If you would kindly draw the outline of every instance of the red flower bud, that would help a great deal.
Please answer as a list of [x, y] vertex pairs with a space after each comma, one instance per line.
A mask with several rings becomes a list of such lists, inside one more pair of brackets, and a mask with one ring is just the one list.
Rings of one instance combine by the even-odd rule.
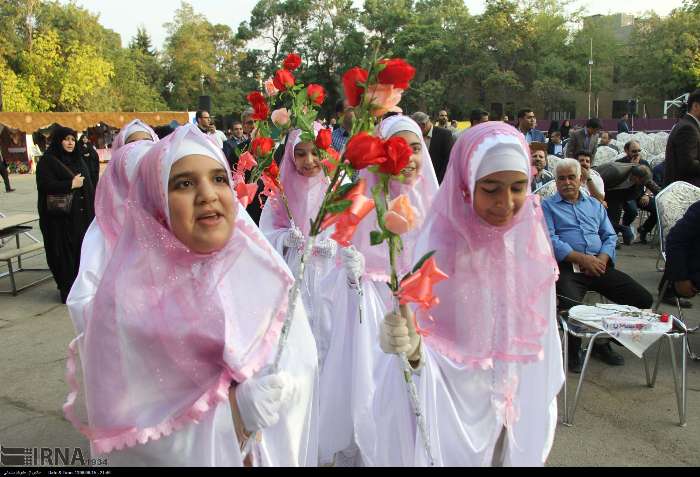
[[361, 132], [350, 139], [347, 144], [345, 151], [344, 156], [351, 164], [354, 169], [358, 170], [363, 169], [371, 165], [381, 164], [386, 160], [384, 147], [381, 139], [375, 136], [372, 136], [365, 132]]
[[400, 174], [403, 169], [408, 165], [410, 158], [413, 153], [412, 149], [403, 138], [394, 136], [384, 142], [384, 147], [386, 159], [379, 167], [380, 172], [396, 176]]
[[[365, 90], [365, 86], [368, 78], [368, 71], [358, 67], [354, 67], [347, 71], [343, 76], [343, 83], [345, 96], [350, 106], [354, 107], [360, 104], [361, 98]], [[362, 85], [358, 85], [359, 82]]]
[[316, 137], [315, 144], [319, 149], [323, 150], [327, 150], [331, 146], [332, 142], [332, 132], [328, 129], [321, 129]]
[[273, 84], [278, 90], [283, 91], [293, 86], [295, 82], [295, 78], [292, 73], [285, 69], [280, 69], [276, 71], [273, 80]]
[[378, 79], [381, 84], [389, 84], [398, 89], [406, 89], [409, 87], [409, 83], [414, 77], [417, 70], [403, 59], [391, 59], [389, 60], [381, 60], [380, 63], [386, 65], [384, 69], [378, 73]]
[[273, 160], [269, 166], [264, 171], [266, 175], [272, 179], [277, 180], [277, 179], [279, 175], [279, 168], [276, 162]]
[[283, 62], [283, 68], [288, 71], [293, 71], [298, 68], [301, 64], [301, 56], [292, 53], [287, 56]]
[[258, 137], [252, 141], [250, 148], [253, 155], [258, 158], [265, 157], [271, 152], [274, 146], [274, 142], [271, 138], [265, 137]]
[[667, 313], [663, 313], [660, 318], [660, 321], [665, 323], [668, 322], [669, 322], [669, 314]]
[[307, 88], [307, 94], [310, 100], [316, 104], [320, 105], [324, 102], [325, 98], [325, 92], [324, 88], [320, 85], [316, 84], [310, 84]]

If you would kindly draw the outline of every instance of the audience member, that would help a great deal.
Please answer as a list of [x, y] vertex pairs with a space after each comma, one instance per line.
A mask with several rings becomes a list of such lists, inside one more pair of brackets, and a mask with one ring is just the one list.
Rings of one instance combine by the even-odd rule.
[[618, 130], [618, 134], [623, 133], [628, 133], [631, 131], [627, 122], [629, 117], [628, 113], [624, 113], [618, 122], [617, 128]]
[[562, 143], [561, 132], [559, 131], [553, 131], [550, 136], [548, 144], [548, 148], [547, 153], [550, 155], [554, 155], [558, 157], [562, 158], [564, 154], [564, 147]]
[[[689, 207], [685, 214], [672, 228], [669, 232], [666, 241], [666, 255], [665, 272], [662, 281], [667, 280], [671, 282], [663, 299], [664, 302], [675, 306], [675, 295], [679, 297], [690, 298], [694, 297], [700, 288], [700, 200]], [[693, 307], [688, 300], [680, 300], [680, 306], [687, 308]]]
[[427, 114], [423, 112], [416, 112], [411, 117], [420, 127], [423, 133], [423, 137], [433, 163], [438, 182], [441, 182], [447, 168], [450, 154], [454, 141], [452, 134], [449, 130], [439, 127], [433, 126]]
[[604, 206], [608, 207], [605, 201], [605, 187], [603, 179], [597, 171], [591, 168], [592, 157], [587, 151], [579, 151], [576, 158], [581, 167], [581, 180], [582, 188], [587, 191], [589, 195], [601, 202]]
[[556, 120], [552, 120], [550, 123], [547, 133], [547, 138], [551, 138], [552, 133], [557, 132], [559, 132], [560, 128], [560, 123]]
[[547, 145], [539, 142], [530, 142], [531, 163], [536, 169], [537, 173], [533, 178], [531, 182], [531, 190], [534, 191], [538, 189], [545, 184], [555, 179], [554, 176], [547, 168]]
[[446, 110], [441, 110], [438, 114], [438, 121], [436, 125], [439, 127], [446, 129], [450, 129], [451, 125], [450, 124], [448, 113]]
[[524, 135], [528, 143], [537, 142], [545, 143], [545, 138], [543, 133], [535, 128], [537, 123], [535, 114], [533, 110], [528, 108], [524, 108], [519, 111], [517, 115], [517, 127]]
[[565, 155], [567, 157], [574, 158], [579, 151], [584, 150], [590, 153], [591, 157], [595, 157], [595, 153], [598, 146], [598, 135], [601, 129], [601, 122], [596, 118], [591, 118], [586, 122], [585, 127], [580, 130], [570, 134], [570, 138], [567, 144]]
[[611, 148], [618, 152], [619, 152], [619, 148], [611, 142], [610, 134], [606, 131], [601, 131], [600, 136], [600, 141], [599, 146], [606, 146]]
[[[580, 191], [581, 166], [575, 159], [565, 159], [558, 163], [555, 173], [557, 193], [543, 201], [543, 208], [560, 274], [556, 285], [560, 308], [566, 310], [581, 302], [587, 291], [596, 291], [615, 303], [630, 305], [640, 308], [649, 308], [653, 301], [651, 294], [642, 286], [626, 274], [614, 268], [616, 235], [601, 202]], [[610, 365], [624, 365], [624, 358], [612, 349], [609, 341], [596, 340], [592, 354]], [[582, 364], [581, 339], [569, 335], [569, 371], [580, 373]]]
[[481, 108], [477, 108], [472, 110], [470, 114], [470, 121], [472, 126], [485, 122], [489, 122], [489, 113]]
[[571, 123], [569, 119], [565, 119], [562, 124], [560, 128], [560, 129], [562, 140], [565, 140], [569, 138], [569, 134], [571, 129]]
[[332, 147], [341, 154], [349, 138], [351, 132], [354, 119], [354, 109], [345, 101], [342, 100], [337, 102], [336, 107], [336, 112], [338, 116], [338, 120], [339, 124], [333, 132], [332, 135]]
[[676, 123], [669, 136], [666, 149], [665, 160], [665, 178], [664, 186], [676, 181], [685, 181], [700, 187], [700, 89], [690, 94], [687, 103], [687, 113]]
[[241, 154], [248, 149], [251, 140], [244, 138], [243, 125], [242, 121], [235, 121], [232, 126], [232, 133], [231, 138], [226, 141], [223, 146], [223, 151], [232, 169], [234, 169]]
[[6, 192], [13, 192], [16, 190], [13, 188], [11, 188], [8, 172], [8, 168], [4, 158], [0, 150], [0, 176], [2, 176], [4, 183]]

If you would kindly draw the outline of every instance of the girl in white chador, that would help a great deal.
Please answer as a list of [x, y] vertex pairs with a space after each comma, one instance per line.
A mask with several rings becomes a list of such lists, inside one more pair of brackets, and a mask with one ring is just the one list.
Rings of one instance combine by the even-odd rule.
[[97, 187], [95, 197], [95, 218], [89, 227], [83, 241], [79, 272], [66, 301], [78, 335], [84, 331], [84, 310], [93, 298], [124, 223], [126, 210], [125, 204], [127, 200], [131, 184], [135, 182], [137, 169], [142, 158], [159, 139], [153, 130], [140, 120], [136, 119], [124, 126], [116, 137], [113, 146], [111, 159]]
[[[440, 304], [429, 310], [435, 322], [418, 317], [421, 324], [430, 334], [423, 339], [416, 332], [412, 313], [406, 319], [389, 314], [382, 325], [381, 346], [387, 352], [422, 356], [414, 377], [427, 424], [435, 464], [441, 466], [486, 466], [491, 465], [542, 466], [552, 446], [557, 417], [556, 397], [564, 379], [561, 358], [561, 347], [556, 327], [555, 288], [557, 269], [538, 197], [529, 193], [530, 165], [528, 147], [521, 134], [511, 127], [496, 121], [474, 126], [460, 136], [452, 151], [445, 179], [437, 195], [420, 236], [416, 256], [434, 249], [437, 264], [450, 278], [433, 287]], [[427, 465], [421, 437], [415, 431], [415, 452], [408, 465]], [[384, 391], [397, 396], [406, 393], [402, 385]], [[377, 430], [378, 435], [389, 436], [391, 429]]]
[[[92, 456], [106, 456], [110, 465], [171, 466], [238, 466], [242, 465], [291, 466], [314, 465], [317, 460], [316, 421], [317, 355], [302, 305], [298, 307], [277, 375], [264, 371], [274, 358], [279, 333], [286, 315], [292, 276], [280, 256], [276, 254], [239, 204], [230, 183], [231, 173], [220, 149], [194, 126], [187, 124], [151, 148], [141, 162], [126, 206], [125, 221], [94, 297], [85, 310], [84, 331], [71, 343], [67, 377], [72, 389], [64, 409], [67, 418], [90, 439]], [[88, 425], [80, 423], [73, 409], [80, 390], [76, 378], [76, 343], [80, 341]]]
[[[346, 384], [329, 389], [330, 393], [323, 399], [342, 404], [342, 417], [351, 421], [350, 432], [343, 434], [336, 432], [333, 441], [327, 447], [336, 454], [336, 465], [364, 465], [368, 466], [401, 465], [412, 451], [413, 438], [401, 440], [407, 433], [394, 429], [389, 435], [376, 432], [379, 427], [405, 426], [410, 429], [410, 415], [405, 387], [397, 360], [381, 352], [378, 339], [380, 326], [385, 314], [393, 308], [393, 297], [387, 283], [390, 279], [389, 251], [386, 243], [373, 247], [370, 242], [370, 232], [377, 229], [376, 211], [372, 211], [359, 225], [352, 239], [354, 247], [341, 249], [340, 254], [346, 267], [348, 287], [344, 280], [335, 284], [335, 292], [328, 295], [329, 306], [333, 306], [340, 296], [346, 295], [350, 304], [343, 328], [334, 329], [327, 365], [332, 361], [337, 363], [334, 367], [344, 370]], [[402, 173], [404, 180], [394, 179], [390, 181], [390, 201], [402, 194], [408, 197], [415, 213], [413, 229], [401, 235], [404, 249], [397, 259], [397, 272], [400, 277], [409, 272], [420, 257], [414, 253], [417, 236], [438, 188], [438, 184], [430, 156], [418, 125], [408, 116], [397, 115], [385, 119], [377, 128], [378, 135], [385, 140], [395, 136], [402, 137], [414, 152]], [[389, 383], [405, 390], [392, 402], [382, 400], [382, 388]], [[377, 182], [376, 175], [365, 169], [360, 172], [360, 179], [366, 180], [366, 194], [371, 194], [371, 189]], [[329, 415], [322, 423], [331, 419]], [[336, 318], [341, 318], [339, 310]]]

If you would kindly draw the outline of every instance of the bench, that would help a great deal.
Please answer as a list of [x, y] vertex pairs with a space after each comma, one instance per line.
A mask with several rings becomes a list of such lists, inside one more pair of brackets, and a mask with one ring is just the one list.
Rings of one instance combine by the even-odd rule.
[[[0, 262], [7, 262], [8, 272], [0, 274], [0, 279], [9, 276], [11, 285], [11, 290], [0, 290], [0, 294], [11, 294], [15, 297], [20, 291], [42, 282], [52, 277], [52, 274], [46, 275], [35, 281], [20, 288], [16, 287], [15, 274], [24, 271], [46, 271], [49, 269], [41, 268], [22, 268], [22, 256], [38, 251], [43, 250], [44, 246], [42, 242], [34, 242], [18, 248], [12, 247], [4, 247], [0, 248]], [[14, 270], [12, 260], [17, 258], [17, 269]]]

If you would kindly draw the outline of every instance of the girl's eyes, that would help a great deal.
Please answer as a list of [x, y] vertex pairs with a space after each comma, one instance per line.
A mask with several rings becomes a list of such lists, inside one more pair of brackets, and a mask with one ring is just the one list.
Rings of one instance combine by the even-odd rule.
[[413, 152], [416, 153], [416, 154], [421, 152], [421, 146], [419, 145], [413, 147]]
[[189, 187], [193, 185], [193, 182], [190, 180], [180, 180], [175, 184], [175, 188], [178, 189], [184, 189]]
[[216, 183], [227, 184], [229, 183], [228, 177], [225, 175], [217, 175], [214, 179]]

